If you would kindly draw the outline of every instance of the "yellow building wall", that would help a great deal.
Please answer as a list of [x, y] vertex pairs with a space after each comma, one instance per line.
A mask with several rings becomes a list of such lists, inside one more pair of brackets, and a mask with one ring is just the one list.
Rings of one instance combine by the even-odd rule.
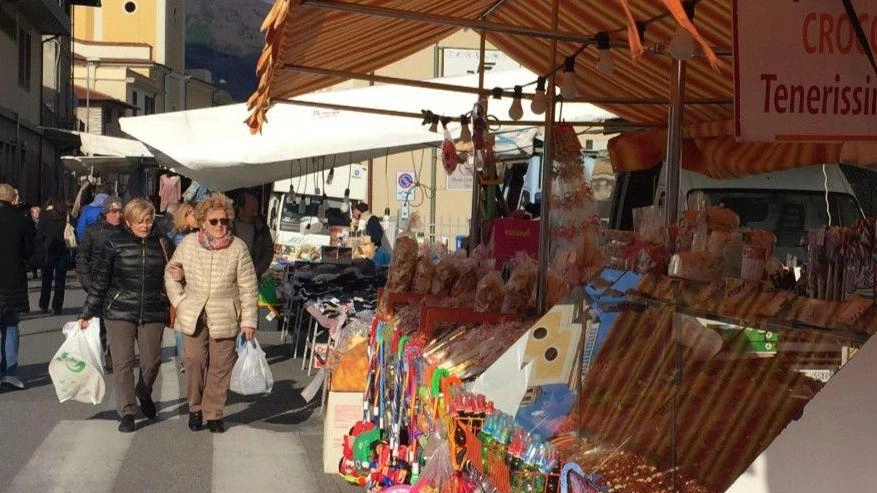
[[94, 40], [94, 30], [95, 12], [96, 8], [92, 7], [74, 6], [72, 13], [72, 18], [74, 38], [82, 40]]
[[[157, 20], [157, 9], [155, 0], [135, 0], [137, 8], [133, 13], [126, 12], [123, 7], [125, 0], [102, 0], [102, 39], [98, 41], [112, 42], [145, 43], [155, 47], [157, 42], [156, 32]], [[154, 49], [153, 57], [158, 56]]]

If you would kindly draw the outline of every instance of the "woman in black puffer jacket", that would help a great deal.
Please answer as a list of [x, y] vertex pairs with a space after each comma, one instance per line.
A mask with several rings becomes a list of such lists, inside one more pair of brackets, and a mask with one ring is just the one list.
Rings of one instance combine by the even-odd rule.
[[[148, 419], [156, 418], [157, 411], [151, 395], [160, 365], [161, 342], [164, 328], [169, 322], [169, 305], [164, 286], [164, 274], [170, 246], [169, 241], [154, 229], [155, 209], [149, 202], [135, 198], [125, 206], [122, 213], [124, 226], [110, 236], [93, 268], [91, 288], [79, 322], [83, 329], [88, 326], [88, 320], [95, 316], [103, 317], [107, 330], [107, 339], [113, 359], [113, 369], [116, 386], [117, 410], [120, 416], [119, 432], [131, 432], [135, 430], [134, 418], [137, 408], [135, 398], [140, 401], [140, 409]], [[135, 339], [140, 351], [140, 377], [135, 389], [133, 370]]]

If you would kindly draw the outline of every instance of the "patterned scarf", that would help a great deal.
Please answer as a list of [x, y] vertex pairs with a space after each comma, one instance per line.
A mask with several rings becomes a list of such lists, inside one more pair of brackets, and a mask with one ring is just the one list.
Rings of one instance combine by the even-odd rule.
[[222, 237], [214, 239], [202, 231], [198, 231], [198, 240], [201, 246], [208, 250], [217, 250], [227, 248], [232, 243], [233, 237], [230, 233], [227, 233]]

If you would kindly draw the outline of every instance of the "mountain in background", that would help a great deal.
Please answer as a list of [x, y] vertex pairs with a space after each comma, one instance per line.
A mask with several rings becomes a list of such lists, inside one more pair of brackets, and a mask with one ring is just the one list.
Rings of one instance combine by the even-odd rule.
[[186, 20], [186, 67], [190, 69], [204, 68], [211, 70], [214, 84], [229, 93], [234, 100], [244, 102], [257, 87], [255, 67], [264, 43], [264, 37], [259, 29], [273, 2], [266, 0], [188, 0]]

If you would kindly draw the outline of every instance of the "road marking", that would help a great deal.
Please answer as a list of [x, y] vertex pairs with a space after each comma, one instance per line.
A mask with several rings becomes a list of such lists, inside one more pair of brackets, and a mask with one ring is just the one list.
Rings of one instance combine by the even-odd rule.
[[263, 492], [279, 491], [283, 488], [295, 491], [312, 491], [318, 486], [317, 479], [309, 468], [307, 454], [302, 442], [295, 434], [256, 429], [245, 425], [231, 426], [226, 433], [221, 435], [214, 435], [213, 444], [212, 493], [239, 493], [243, 491]]
[[16, 476], [7, 492], [12, 493], [30, 493], [34, 492], [55, 493], [80, 491], [94, 493], [111, 492], [117, 476], [134, 437], [133, 433], [120, 433], [116, 431], [116, 420], [89, 420], [87, 421], [60, 421], [35, 452], [28, 463]]

